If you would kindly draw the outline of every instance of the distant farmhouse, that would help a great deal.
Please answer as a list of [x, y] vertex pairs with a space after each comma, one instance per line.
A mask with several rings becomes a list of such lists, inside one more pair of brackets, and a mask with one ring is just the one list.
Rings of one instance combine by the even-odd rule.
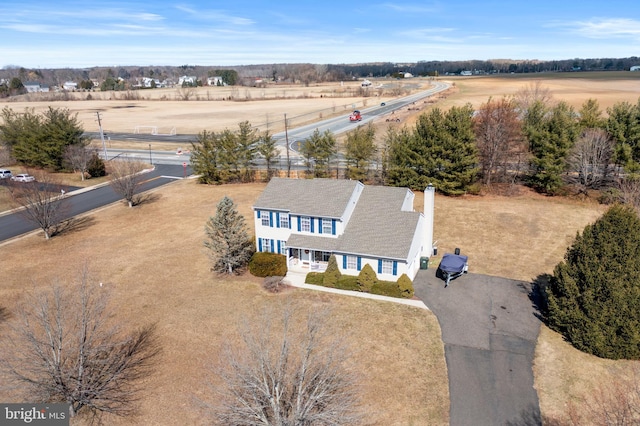
[[49, 87], [47, 86], [42, 86], [41, 83], [37, 82], [25, 82], [23, 85], [28, 93], [43, 92], [49, 92]]
[[225, 85], [221, 76], [215, 76], [211, 77], [208, 77], [207, 81], [207, 85], [210, 86], [221, 86]]
[[366, 264], [370, 264], [380, 279], [396, 281], [403, 273], [413, 279], [433, 250], [433, 187], [425, 191], [425, 214], [413, 210], [414, 193], [407, 188], [364, 185], [358, 181], [349, 180], [273, 178], [253, 205], [257, 251], [278, 253], [286, 256], [288, 269], [299, 272], [324, 271], [330, 256], [335, 254], [341, 274], [357, 275]]
[[630, 71], [640, 71], [640, 65], [636, 66], [632, 66], [630, 67]]
[[194, 87], [197, 83], [197, 77], [195, 76], [188, 76], [184, 75], [180, 77], [179, 76], [178, 85], [180, 85], [181, 86], [185, 84], [190, 85], [194, 85]]
[[63, 89], [67, 91], [75, 91], [77, 88], [77, 83], [72, 81], [65, 81], [67, 82], [63, 83]]

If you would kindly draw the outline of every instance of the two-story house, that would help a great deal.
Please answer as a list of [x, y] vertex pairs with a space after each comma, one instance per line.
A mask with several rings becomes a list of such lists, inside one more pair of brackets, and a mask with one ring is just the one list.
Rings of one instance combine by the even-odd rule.
[[326, 179], [299, 179], [273, 178], [253, 206], [256, 238], [256, 250], [263, 252], [273, 252], [286, 255], [288, 270], [305, 272], [324, 270], [330, 255], [335, 255], [342, 274], [357, 275], [365, 264], [370, 264], [380, 279], [396, 280], [405, 272], [412, 280], [420, 267], [421, 257], [430, 256], [432, 251], [433, 221], [433, 197], [424, 197], [430, 201], [427, 216], [413, 210], [414, 193], [406, 188], [375, 186], [366, 186], [357, 181]]

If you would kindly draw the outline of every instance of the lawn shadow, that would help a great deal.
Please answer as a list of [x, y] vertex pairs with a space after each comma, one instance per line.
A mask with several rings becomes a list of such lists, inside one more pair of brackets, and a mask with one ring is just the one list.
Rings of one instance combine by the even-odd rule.
[[0, 323], [6, 321], [9, 317], [10, 315], [8, 310], [7, 309], [7, 308], [0, 306]]
[[518, 417], [505, 423], [506, 426], [541, 426], [543, 423], [541, 414], [539, 408], [533, 405], [529, 405], [527, 408], [523, 409]]
[[87, 229], [97, 221], [92, 217], [88, 216], [76, 218], [76, 217], [68, 219], [62, 222], [57, 226], [52, 234], [52, 236], [63, 234], [70, 234], [82, 231]]
[[544, 273], [539, 275], [533, 280], [530, 293], [529, 294], [529, 298], [537, 311], [535, 314], [537, 318], [545, 324], [547, 324], [546, 315], [547, 317], [547, 308], [548, 308], [546, 296], [546, 289], [550, 282], [553, 275], [546, 273]]
[[136, 206], [145, 204], [149, 204], [157, 201], [162, 198], [161, 194], [155, 193], [141, 193], [143, 194], [138, 194], [134, 199], [134, 201], [133, 205]]

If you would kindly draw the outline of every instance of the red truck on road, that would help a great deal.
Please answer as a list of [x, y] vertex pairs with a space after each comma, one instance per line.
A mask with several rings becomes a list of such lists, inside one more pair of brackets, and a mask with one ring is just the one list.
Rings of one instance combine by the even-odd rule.
[[363, 119], [359, 110], [355, 110], [349, 117], [349, 119], [351, 122], [355, 122], [360, 121]]

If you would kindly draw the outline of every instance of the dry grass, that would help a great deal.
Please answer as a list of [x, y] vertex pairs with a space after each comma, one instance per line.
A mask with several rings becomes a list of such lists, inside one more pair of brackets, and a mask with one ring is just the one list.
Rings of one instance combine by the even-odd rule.
[[[265, 306], [278, 306], [286, 299], [301, 309], [331, 305], [334, 326], [351, 334], [357, 351], [354, 357], [364, 384], [362, 397], [372, 425], [386, 425], [431, 424], [448, 424], [448, 390], [444, 351], [436, 318], [430, 312], [405, 306], [294, 289], [274, 296], [261, 289], [261, 279], [246, 276], [230, 279], [213, 276], [209, 270], [209, 262], [202, 246], [205, 222], [222, 196], [231, 195], [244, 216], [251, 217], [249, 208], [265, 185], [259, 184], [206, 187], [191, 181], [180, 181], [155, 192], [155, 200], [132, 209], [126, 208], [119, 203], [89, 215], [84, 228], [45, 242], [39, 233], [0, 246], [0, 270], [4, 271], [0, 295], [1, 305], [10, 308], [21, 299], [25, 289], [45, 287], [54, 279], [69, 280], [75, 276], [83, 262], [88, 262], [96, 283], [103, 282], [105, 291], [110, 291], [119, 317], [129, 325], [158, 322], [164, 353], [158, 374], [148, 379], [149, 394], [143, 399], [139, 419], [109, 419], [108, 424], [202, 424], [197, 400], [210, 393], [206, 384], [207, 366], [217, 360], [219, 351], [237, 324], [243, 320], [254, 321]], [[11, 401], [11, 395], [0, 395], [0, 400]]]
[[[249, 277], [222, 280], [211, 276], [202, 246], [203, 226], [222, 194], [231, 195], [246, 215], [262, 184], [205, 187], [182, 181], [157, 191], [158, 199], [131, 210], [117, 205], [89, 215], [86, 228], [45, 242], [40, 236], [31, 236], [0, 247], [0, 270], [4, 271], [0, 297], [0, 305], [9, 307], [20, 298], [25, 287], [47, 285], [54, 277], [68, 278], [76, 274], [80, 264], [87, 259], [97, 279], [113, 292], [119, 315], [132, 322], [155, 321], [159, 323], [165, 349], [163, 370], [148, 381], [154, 392], [143, 401], [138, 424], [198, 424], [194, 398], [206, 391], [202, 377], [208, 360], [214, 359], [228, 333], [241, 318], [252, 318], [263, 305], [278, 304], [290, 297], [300, 308], [330, 304], [334, 308], [336, 324], [357, 335], [358, 359], [367, 382], [363, 394], [375, 424], [448, 424], [448, 394], [446, 372], [438, 324], [432, 314], [410, 308], [293, 289], [274, 296], [260, 289], [260, 280]], [[472, 272], [528, 280], [552, 271], [575, 235], [603, 212], [604, 208], [593, 203], [561, 198], [549, 198], [526, 192], [514, 197], [486, 196], [436, 199], [435, 233], [440, 254], [460, 247], [470, 258]], [[288, 91], [292, 97], [274, 102], [256, 99], [234, 102], [212, 99], [178, 103], [175, 99], [126, 101], [105, 99], [54, 103], [77, 111], [87, 131], [96, 131], [95, 111], [102, 111], [106, 130], [130, 132], [135, 125], [176, 126], [179, 134], [236, 127], [238, 122], [247, 119], [253, 124], [274, 120], [279, 116], [316, 111], [356, 100], [343, 98], [339, 88], [278, 88], [283, 99]], [[506, 77], [454, 78], [455, 87], [438, 100], [437, 106], [444, 109], [469, 102], [476, 107], [493, 97], [509, 96], [538, 79], [553, 92], [554, 99], [567, 101], [577, 109], [586, 99], [597, 98], [603, 110], [619, 101], [636, 103], [640, 96], [639, 73], [607, 73], [608, 79], [592, 73]], [[622, 373], [627, 363], [601, 360], [576, 351], [553, 332], [543, 327], [539, 338], [534, 371], [543, 415], [561, 414], [567, 401], [579, 401], [599, 380]], [[403, 125], [410, 125], [420, 113], [433, 104], [423, 103], [418, 111], [399, 111]], [[7, 103], [17, 111], [25, 107], [43, 108], [50, 104]], [[416, 194], [416, 209], [421, 209], [422, 194]], [[380, 136], [388, 124], [376, 123]]]

